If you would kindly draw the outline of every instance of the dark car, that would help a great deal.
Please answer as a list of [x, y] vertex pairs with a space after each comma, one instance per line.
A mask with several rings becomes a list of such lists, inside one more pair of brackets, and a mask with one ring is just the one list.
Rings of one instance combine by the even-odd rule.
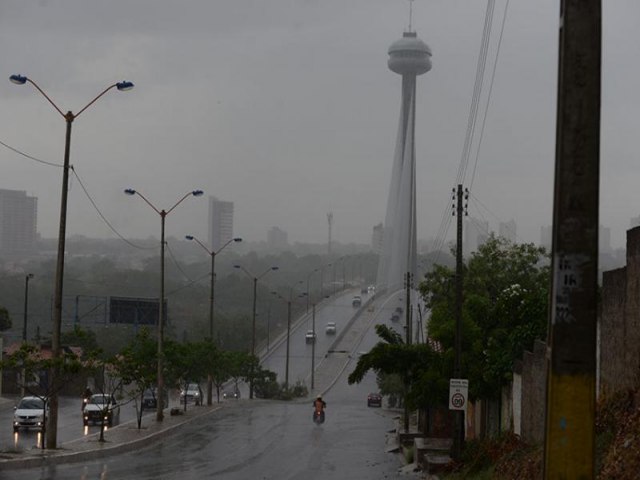
[[382, 396], [378, 393], [370, 393], [367, 398], [367, 406], [370, 407], [382, 407]]
[[396, 322], [400, 320], [400, 315], [396, 312], [394, 312], [391, 317], [391, 321]]
[[231, 398], [235, 399], [239, 399], [241, 395], [239, 389], [225, 391], [223, 391], [223, 398], [226, 399], [231, 399]]
[[104, 421], [108, 426], [112, 426], [119, 420], [120, 408], [114, 396], [107, 394], [96, 394], [92, 395], [84, 408], [83, 415], [83, 423], [86, 427], [89, 423], [98, 424]]
[[[157, 409], [157, 388], [150, 388], [145, 390], [143, 393], [141, 407], [143, 409]], [[165, 388], [163, 398], [164, 396], [164, 401], [163, 406], [166, 407], [168, 406], [168, 393]]]

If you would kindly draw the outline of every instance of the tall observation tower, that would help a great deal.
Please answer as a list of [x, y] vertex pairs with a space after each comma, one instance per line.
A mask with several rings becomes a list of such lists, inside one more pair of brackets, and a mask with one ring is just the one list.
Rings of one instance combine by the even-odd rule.
[[416, 218], [415, 112], [416, 98], [416, 77], [431, 70], [431, 49], [409, 28], [402, 38], [394, 42], [389, 48], [388, 68], [394, 72], [402, 75], [402, 88], [400, 117], [391, 178], [384, 229], [383, 248], [378, 271], [378, 284], [391, 291], [402, 288], [404, 276], [407, 272], [415, 275], [417, 251]]

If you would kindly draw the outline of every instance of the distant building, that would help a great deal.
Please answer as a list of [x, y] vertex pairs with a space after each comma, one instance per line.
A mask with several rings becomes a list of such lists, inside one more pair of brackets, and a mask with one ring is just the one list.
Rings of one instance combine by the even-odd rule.
[[210, 196], [209, 199], [209, 244], [214, 251], [218, 250], [233, 238], [233, 222], [234, 206], [233, 202], [223, 201], [217, 199], [216, 197]]
[[384, 230], [383, 224], [379, 222], [379, 224], [373, 227], [371, 246], [373, 251], [378, 254], [382, 253], [383, 244]]
[[25, 191], [21, 191], [0, 189], [0, 254], [16, 254], [29, 253], [35, 251], [35, 243], [37, 239], [37, 198], [28, 196]]
[[516, 243], [517, 238], [516, 229], [517, 229], [516, 224], [514, 220], [511, 220], [507, 222], [499, 222], [499, 228], [498, 235], [512, 243]]
[[468, 255], [478, 250], [479, 246], [485, 243], [489, 236], [489, 225], [487, 221], [479, 220], [473, 217], [467, 217], [463, 230], [463, 251], [464, 255]]
[[288, 247], [288, 236], [287, 232], [283, 230], [276, 226], [275, 226], [268, 230], [267, 242], [269, 249], [273, 251], [283, 250]]

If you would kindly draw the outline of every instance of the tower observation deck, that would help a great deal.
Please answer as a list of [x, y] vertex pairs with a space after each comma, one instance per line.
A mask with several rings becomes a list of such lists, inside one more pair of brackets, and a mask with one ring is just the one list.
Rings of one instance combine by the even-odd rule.
[[402, 38], [394, 42], [388, 49], [388, 68], [394, 72], [402, 75], [402, 85], [400, 118], [393, 163], [383, 235], [383, 246], [378, 269], [377, 285], [390, 291], [402, 288], [405, 273], [415, 274], [417, 257], [415, 153], [415, 125], [416, 77], [431, 70], [431, 50], [422, 40], [418, 38], [416, 32], [409, 31], [404, 33]]

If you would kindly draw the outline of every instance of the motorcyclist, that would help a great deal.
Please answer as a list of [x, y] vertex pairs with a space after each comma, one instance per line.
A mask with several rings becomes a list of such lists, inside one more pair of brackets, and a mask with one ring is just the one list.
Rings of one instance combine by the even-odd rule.
[[82, 394], [82, 399], [83, 399], [82, 403], [82, 407], [81, 407], [83, 411], [85, 406], [89, 401], [89, 400], [92, 395], [92, 391], [88, 385], [87, 385], [84, 390]]
[[325, 414], [324, 415], [324, 410], [326, 407], [326, 403], [319, 394], [313, 402], [314, 408], [314, 413], [313, 417], [315, 422], [319, 423], [323, 423]]
[[314, 401], [313, 404], [316, 411], [323, 412], [326, 407], [326, 402], [323, 400], [321, 395], [318, 395]]

